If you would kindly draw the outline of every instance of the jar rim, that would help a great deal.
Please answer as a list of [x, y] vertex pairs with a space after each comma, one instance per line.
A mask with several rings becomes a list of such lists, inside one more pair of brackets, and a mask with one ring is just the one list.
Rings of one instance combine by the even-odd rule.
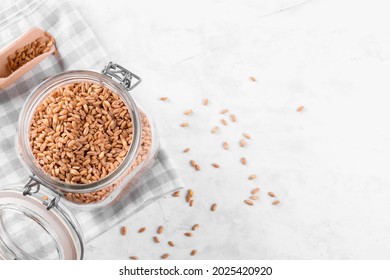
[[[63, 192], [83, 193], [97, 191], [114, 183], [117, 178], [123, 175], [126, 170], [132, 165], [136, 157], [138, 148], [141, 142], [141, 137], [142, 125], [140, 116], [135, 102], [128, 91], [120, 84], [116, 82], [109, 77], [101, 73], [89, 70], [74, 70], [61, 73], [45, 80], [34, 89], [25, 102], [21, 110], [18, 123], [17, 143], [19, 148], [19, 155], [22, 161], [32, 173], [44, 182], [46, 186], [53, 190], [59, 190]], [[110, 89], [121, 98], [127, 107], [133, 123], [133, 137], [128, 151], [125, 157], [116, 169], [105, 177], [97, 181], [85, 184], [78, 184], [68, 183], [54, 178], [39, 166], [30, 146], [29, 134], [31, 121], [37, 107], [57, 88], [61, 86], [82, 81], [99, 84]]]
[[[24, 186], [19, 184], [0, 185], [0, 212], [11, 213], [17, 214], [17, 217], [27, 217], [32, 223], [39, 226], [50, 236], [57, 253], [58, 259], [83, 259], [85, 250], [84, 245], [84, 239], [80, 224], [75, 217], [64, 200], [58, 200], [55, 207], [48, 210], [42, 202], [45, 196], [49, 199], [53, 198], [57, 195], [49, 189], [41, 188], [36, 192], [29, 195], [23, 195]], [[0, 231], [2, 238], [0, 238], [0, 259], [38, 259], [36, 255], [30, 253], [24, 250], [22, 243], [6, 232], [10, 229], [2, 222], [0, 226]], [[20, 224], [23, 221], [13, 220], [11, 226]], [[30, 236], [31, 242], [36, 241]], [[43, 245], [37, 242], [37, 246]]]

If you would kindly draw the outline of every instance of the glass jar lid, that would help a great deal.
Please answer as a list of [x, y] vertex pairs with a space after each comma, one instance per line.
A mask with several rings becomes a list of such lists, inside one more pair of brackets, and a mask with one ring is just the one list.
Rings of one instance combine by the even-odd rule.
[[0, 259], [47, 259], [51, 260], [58, 259], [83, 259], [84, 247], [83, 238], [76, 220], [64, 203], [61, 201], [60, 196], [46, 188], [40, 188], [40, 184], [32, 178], [25, 186], [18, 184], [9, 185], [0, 187]]

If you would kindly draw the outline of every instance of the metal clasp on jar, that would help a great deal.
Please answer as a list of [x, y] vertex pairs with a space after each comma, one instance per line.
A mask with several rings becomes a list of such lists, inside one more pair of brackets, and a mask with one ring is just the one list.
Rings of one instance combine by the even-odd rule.
[[[127, 91], [130, 91], [140, 84], [142, 80], [140, 77], [131, 72], [125, 68], [115, 63], [111, 62], [109, 62], [104, 68], [102, 72], [102, 74], [104, 74], [112, 78], [117, 80], [119, 83], [125, 87]], [[132, 85], [132, 80], [134, 79], [137, 81], [133, 84]]]
[[[39, 180], [39, 179], [34, 176], [30, 176], [30, 177], [29, 181], [25, 184], [23, 191], [23, 195], [25, 196], [28, 195], [32, 196], [34, 194], [38, 193], [40, 189], [40, 186], [44, 184]], [[45, 201], [45, 199], [42, 203], [46, 206], [47, 211], [57, 206], [59, 201], [60, 201], [61, 195], [57, 193], [57, 194], [53, 199], [49, 201]]]

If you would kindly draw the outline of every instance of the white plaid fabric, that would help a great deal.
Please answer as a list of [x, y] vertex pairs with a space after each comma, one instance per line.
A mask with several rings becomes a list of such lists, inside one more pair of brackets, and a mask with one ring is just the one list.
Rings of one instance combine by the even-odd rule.
[[[98, 72], [109, 60], [106, 54], [93, 33], [77, 10], [65, 2], [52, 0], [33, 1], [25, 0], [15, 0], [17, 1], [2, 2], [0, 13], [0, 49], [4, 47], [32, 27], [37, 26], [49, 32], [55, 37], [60, 56], [56, 57], [50, 56], [31, 71], [26, 74], [15, 84], [4, 90], [0, 90], [0, 171], [1, 185], [13, 183], [25, 183], [30, 173], [22, 165], [17, 156], [17, 150], [15, 146], [15, 139], [17, 127], [17, 121], [22, 105], [32, 89], [45, 78], [64, 71], [75, 69], [94, 69]], [[129, 196], [109, 209], [88, 211], [73, 211], [81, 227], [86, 241], [89, 241], [155, 200], [181, 187], [181, 182], [172, 167], [165, 153], [160, 149], [157, 162], [150, 173], [142, 180]], [[132, 65], [126, 65], [130, 70]]]

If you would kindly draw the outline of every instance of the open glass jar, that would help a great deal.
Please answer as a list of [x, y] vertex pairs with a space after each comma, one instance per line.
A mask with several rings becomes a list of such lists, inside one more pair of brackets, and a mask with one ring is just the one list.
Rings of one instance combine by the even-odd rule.
[[[29, 96], [20, 113], [17, 137], [17, 145], [21, 161], [31, 172], [30, 180], [24, 186], [14, 185], [0, 188], [0, 258], [28, 258], [81, 259], [83, 255], [83, 240], [77, 224], [69, 209], [74, 208], [87, 209], [111, 206], [124, 197], [128, 195], [135, 185], [152, 166], [157, 156], [158, 146], [156, 132], [153, 121], [134, 101], [129, 92], [141, 82], [140, 78], [119, 65], [110, 62], [101, 73], [85, 70], [68, 71], [47, 79], [35, 88]], [[46, 232], [50, 237], [41, 242], [53, 249], [43, 253], [41, 249], [34, 249], [18, 244], [22, 237], [13, 242], [14, 231], [18, 229], [18, 223], [28, 225], [34, 231]], [[75, 96], [71, 94], [59, 102], [61, 107], [57, 109], [50, 105], [54, 100], [53, 93], [57, 91], [65, 92], [70, 89], [80, 89], [86, 95], [76, 104], [81, 108], [79, 115], [75, 110]], [[70, 128], [60, 123], [66, 116]], [[111, 91], [113, 98], [110, 105], [106, 98]], [[74, 154], [78, 155], [78, 167], [75, 162]], [[128, 110], [120, 109], [119, 103]], [[93, 96], [94, 100], [89, 100], [89, 95]], [[127, 118], [127, 123], [121, 120]], [[81, 128], [83, 133], [77, 133]], [[102, 137], [107, 133], [109, 137]]]

